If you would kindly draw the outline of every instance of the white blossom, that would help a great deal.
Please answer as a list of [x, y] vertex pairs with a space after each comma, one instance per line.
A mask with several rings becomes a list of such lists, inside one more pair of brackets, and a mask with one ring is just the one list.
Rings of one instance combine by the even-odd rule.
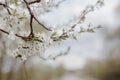
[[18, 62], [23, 62], [27, 60], [26, 56], [20, 53], [22, 52], [19, 52], [19, 49], [15, 49], [17, 50], [14, 50], [12, 56], [18, 59], [20, 61]]
[[32, 39], [34, 40], [26, 41], [25, 41], [21, 39], [21, 43], [19, 43], [17, 48], [14, 50], [12, 55], [16, 58], [20, 60], [24, 61], [28, 58], [34, 55], [43, 55], [43, 53], [45, 53], [46, 48], [50, 45], [51, 41], [50, 38], [45, 35], [46, 34], [41, 33], [37, 33], [36, 35], [35, 33], [35, 38]]
[[15, 40], [15, 36], [16, 37], [13, 31], [12, 30], [9, 34], [8, 38], [12, 39], [10, 40]]
[[[84, 10], [83, 11], [79, 18], [73, 19], [75, 21], [70, 21], [72, 22], [67, 25], [68, 24], [59, 25], [56, 27], [61, 27], [63, 28], [58, 30], [56, 32], [56, 29], [48, 35], [44, 33], [40, 32], [39, 33], [35, 33], [34, 29], [36, 26], [34, 22], [36, 22], [35, 21], [41, 25], [47, 30], [48, 30], [46, 24], [44, 27], [44, 24], [40, 22], [39, 21], [40, 15], [44, 13], [49, 13], [47, 12], [52, 11], [53, 8], [57, 8], [59, 4], [60, 3], [65, 0], [61, 0], [61, 1], [57, 3], [55, 1], [57, 0], [41, 0], [40, 2], [33, 4], [28, 5], [26, 2], [26, 6], [24, 0], [17, 0], [17, 1], [18, 6], [14, 1], [8, 0], [7, 8], [2, 5], [3, 8], [0, 9], [0, 28], [2, 32], [8, 34], [8, 38], [12, 39], [8, 41], [14, 40], [17, 44], [17, 48], [15, 48], [12, 52], [12, 56], [20, 61], [24, 62], [25, 61], [30, 57], [37, 54], [41, 56], [46, 53], [45, 52], [48, 47], [58, 41], [59, 42], [63, 41], [61, 40], [66, 40], [66, 39], [71, 37], [76, 38], [81, 29], [78, 30], [78, 27], [76, 32], [76, 26], [77, 26], [83, 22], [84, 22], [87, 13], [94, 11], [95, 8], [100, 6], [104, 4], [103, 3], [101, 0], [98, 0], [98, 2], [99, 4], [94, 5], [90, 5]], [[69, 29], [62, 29], [64, 28], [63, 27], [65, 28], [65, 26], [70, 26]], [[0, 2], [4, 3], [5, 0], [0, 0]], [[31, 0], [27, 1], [29, 0], [25, 0], [28, 2], [31, 2]], [[91, 27], [89, 30], [90, 31], [92, 31]], [[32, 30], [30, 30], [28, 32], [28, 28]], [[34, 19], [34, 21], [30, 20], [33, 19]], [[81, 31], [84, 32], [85, 30]], [[30, 17], [31, 15], [31, 19]], [[28, 20], [29, 18], [29, 22]], [[29, 27], [28, 25], [29, 23]], [[53, 25], [52, 27], [54, 27]], [[26, 29], [27, 26], [27, 30]], [[32, 0], [33, 1], [35, 0]], [[27, 22], [27, 25], [26, 24]]]

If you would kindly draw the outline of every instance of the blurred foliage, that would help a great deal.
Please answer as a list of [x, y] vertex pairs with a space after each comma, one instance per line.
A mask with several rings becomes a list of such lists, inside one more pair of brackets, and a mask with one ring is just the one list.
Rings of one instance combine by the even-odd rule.
[[[85, 74], [86, 76], [86, 74], [91, 77], [95, 78], [99, 80], [120, 80], [120, 64], [117, 64], [116, 61], [113, 60], [113, 59], [109, 59], [105, 61], [103, 60], [99, 61], [95, 60], [97, 61], [93, 61], [89, 62], [83, 70], [83, 71]], [[118, 61], [119, 63], [120, 58]]]
[[[1, 69], [2, 65], [0, 65], [0, 80], [26, 80], [26, 76], [28, 77], [28, 80], [60, 80], [62, 75], [63, 75], [64, 71], [65, 71], [63, 67], [61, 66], [59, 66], [55, 68], [53, 68], [49, 66], [41, 64], [43, 66], [36, 66], [32, 67], [34, 66], [27, 68], [26, 68], [22, 65], [20, 65], [20, 67], [16, 70], [14, 69], [15, 63], [14, 63], [10, 71], [6, 73], [2, 72], [2, 67]], [[27, 76], [25, 72], [25, 71], [25, 68], [27, 72]]]
[[101, 53], [102, 57], [103, 58], [95, 60], [93, 59], [94, 60], [89, 60], [85, 66], [83, 70], [83, 73], [88, 76], [91, 77], [92, 77], [99, 80], [120, 80], [120, 28], [116, 29], [114, 32], [108, 31], [105, 37], [105, 43], [103, 53]]

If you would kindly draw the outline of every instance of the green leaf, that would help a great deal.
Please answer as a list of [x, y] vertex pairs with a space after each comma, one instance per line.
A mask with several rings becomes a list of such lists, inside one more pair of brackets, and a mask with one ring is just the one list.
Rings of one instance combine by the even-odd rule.
[[85, 31], [85, 29], [83, 28], [81, 28], [79, 32], [80, 33], [86, 32]]
[[91, 33], [95, 32], [94, 29], [87, 29], [87, 32], [93, 32]]
[[73, 37], [72, 35], [73, 39], [77, 40], [77, 37], [73, 35]]
[[27, 17], [23, 16], [19, 18], [22, 22], [23, 19], [27, 19], [25, 18]]
[[16, 58], [21, 58], [23, 56], [21, 54], [17, 54]]
[[17, 10], [15, 9], [13, 13], [13, 15], [16, 15]]
[[11, 24], [8, 25], [12, 28], [14, 26]]
[[51, 35], [54, 36], [58, 33], [55, 32]]
[[14, 0], [14, 2], [17, 6], [18, 3], [18, 0]]

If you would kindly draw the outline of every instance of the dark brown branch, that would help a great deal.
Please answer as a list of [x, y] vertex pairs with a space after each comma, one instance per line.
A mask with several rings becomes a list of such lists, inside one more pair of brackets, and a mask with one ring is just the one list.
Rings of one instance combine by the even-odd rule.
[[0, 2], [0, 6], [1, 4], [4, 8], [5, 7], [7, 6], [5, 4]]
[[5, 4], [0, 2], [0, 6], [1, 5], [5, 8], [6, 8], [7, 11], [10, 16], [11, 14], [11, 13], [8, 6], [7, 5], [7, 1], [5, 1]]
[[[52, 30], [46, 27], [43, 24], [40, 23], [37, 18], [34, 15], [32, 12], [31, 8], [30, 8], [29, 3], [26, 0], [24, 0], [25, 3], [31, 17], [32, 16], [33, 19], [34, 19], [37, 23], [40, 24], [43, 28], [45, 28], [46, 30], [51, 31]], [[32, 23], [30, 23], [30, 26]], [[33, 31], [32, 29], [31, 31]], [[30, 28], [33, 29], [33, 28]], [[31, 26], [32, 27], [32, 26]]]
[[41, 2], [41, 0], [37, 0], [35, 1], [30, 2], [27, 4], [31, 5], [32, 4]]
[[30, 15], [30, 27], [31, 31], [29, 37], [33, 37], [34, 36], [32, 22], [33, 24], [33, 18], [34, 16], [29, 6], [27, 1], [25, 0], [24, 1], [25, 3]]
[[10, 16], [11, 14], [11, 13], [7, 5], [7, 0], [5, 0], [5, 5], [7, 6], [5, 6], [7, 11]]
[[[0, 29], [0, 31], [8, 35], [10, 34], [10, 33], [2, 29]], [[14, 35], [23, 39], [26, 38], [28, 37], [24, 37], [17, 34]]]
[[31, 29], [29, 37], [34, 37], [33, 27], [32, 23], [33, 25], [33, 15], [31, 15], [30, 20], [30, 31]]
[[44, 28], [49, 31], [53, 31], [52, 30], [48, 28], [44, 25], [40, 23], [36, 17], [33, 17], [36, 22]]
[[[25, 3], [30, 15], [30, 31], [31, 29], [29, 36], [25, 37], [26, 36], [21, 36], [17, 34], [15, 34], [16, 36], [21, 38], [24, 39], [29, 39], [29, 40], [34, 37], [33, 26], [33, 19], [37, 22], [43, 27], [47, 30], [51, 31], [51, 30], [47, 28], [37, 20], [35, 16], [33, 14], [30, 7], [29, 8], [29, 3], [25, 0], [24, 1]], [[0, 2], [0, 6], [1, 5], [5, 8], [6, 8], [9, 14], [11, 15], [10, 10], [9, 12], [9, 7], [7, 5], [7, 0], [4, 1], [6, 1], [5, 4]], [[0, 31], [8, 35], [10, 34], [10, 33], [2, 29], [0, 29]]]
[[6, 31], [2, 29], [0, 29], [0, 31], [8, 35], [9, 35], [9, 32]]
[[[27, 36], [23, 36], [16, 34], [14, 35], [24, 40], [26, 40], [30, 41], [34, 36], [34, 34], [32, 35], [30, 35], [26, 37]], [[10, 34], [10, 33], [2, 29], [0, 29], [0, 31], [8, 35]], [[39, 42], [44, 42], [41, 40], [35, 40]]]
[[29, 6], [27, 1], [25, 0], [24, 1], [25, 3], [30, 15], [30, 27], [31, 31], [29, 37], [33, 37], [34, 36], [32, 22], [33, 24], [33, 18], [34, 16]]

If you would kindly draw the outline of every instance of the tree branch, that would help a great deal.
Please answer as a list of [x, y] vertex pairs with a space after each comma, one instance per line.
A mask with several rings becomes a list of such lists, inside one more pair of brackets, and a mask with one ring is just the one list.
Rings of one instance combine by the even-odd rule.
[[30, 2], [27, 4], [31, 5], [32, 4], [41, 2], [41, 0], [37, 0], [35, 1]]
[[63, 0], [59, 1], [56, 5], [56, 7], [59, 7], [60, 4], [66, 1], [67, 0]]
[[32, 22], [33, 24], [33, 15], [31, 15], [30, 20], [30, 31], [31, 29], [29, 37], [34, 37], [33, 27]]
[[53, 31], [52, 30], [48, 28], [44, 25], [40, 23], [36, 17], [33, 17], [36, 22], [44, 28], [49, 31]]
[[[24, 1], [29, 12], [30, 16], [32, 16], [32, 20], [33, 19], [40, 25], [44, 28], [49, 31], [50, 31], [52, 30], [46, 27], [37, 20], [37, 19], [32, 12], [31, 7], [30, 9], [29, 3], [25, 0]], [[32, 24], [30, 20], [30, 26], [32, 27], [31, 24]], [[34, 28], [30, 28], [32, 29]], [[30, 30], [32, 31], [34, 30]], [[39, 1], [40, 0], [38, 0], [38, 1]]]
[[0, 6], [1, 4], [4, 8], [6, 5], [6, 4], [0, 2]]
[[[16, 34], [14, 35], [23, 39], [28, 38], [28, 37], [21, 36], [21, 35]], [[0, 29], [0, 31], [8, 35], [10, 34], [10, 33], [2, 29]]]
[[5, 0], [6, 8], [9, 15], [11, 15], [11, 13], [9, 9], [8, 8], [7, 4], [7, 0]]
[[6, 31], [2, 29], [0, 29], [0, 31], [8, 35], [9, 35], [9, 32]]
[[7, 1], [5, 0], [5, 4], [0, 2], [0, 6], [1, 5], [5, 8], [6, 8], [7, 11], [10, 16], [11, 14], [11, 13], [8, 6], [7, 5]]

